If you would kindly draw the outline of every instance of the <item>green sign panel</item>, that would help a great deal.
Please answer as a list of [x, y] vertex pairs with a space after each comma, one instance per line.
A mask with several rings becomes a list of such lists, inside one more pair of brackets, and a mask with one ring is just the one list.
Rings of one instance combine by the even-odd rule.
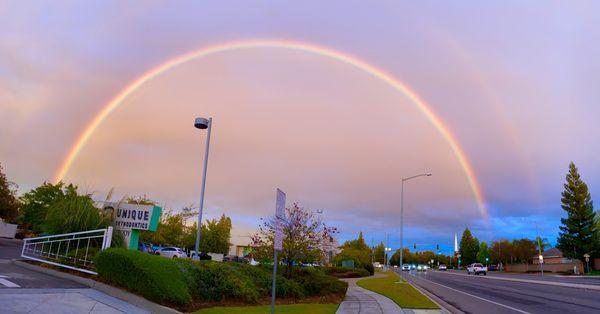
[[138, 250], [139, 234], [140, 230], [156, 231], [162, 210], [160, 207], [152, 205], [143, 205], [109, 202], [105, 202], [103, 208], [106, 210], [112, 210], [113, 214], [114, 228], [123, 235], [126, 244], [129, 249], [134, 250]]

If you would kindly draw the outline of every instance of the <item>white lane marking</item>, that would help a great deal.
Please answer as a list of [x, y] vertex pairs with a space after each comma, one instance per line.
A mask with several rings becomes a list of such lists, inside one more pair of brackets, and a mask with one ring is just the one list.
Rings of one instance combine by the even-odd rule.
[[[600, 285], [592, 285], [572, 283], [559, 282], [546, 280], [545, 281], [539, 280], [535, 280], [507, 277], [502, 277], [498, 275], [493, 276], [476, 276], [476, 278], [480, 278], [497, 280], [501, 280], [515, 282], [519, 282], [537, 284], [566, 287], [571, 288], [585, 289], [596, 290], [600, 290]], [[458, 276], [473, 277], [475, 275], [469, 275], [460, 273], [435, 271], [436, 273], [453, 275]]]
[[12, 288], [20, 288], [20, 286], [4, 278], [8, 278], [7, 276], [1, 275], [0, 276], [0, 284], [1, 284], [7, 287]]
[[496, 305], [501, 306], [514, 311], [525, 314], [531, 314], [531, 313], [503, 304], [487, 299], [474, 295], [468, 293], [454, 288], [450, 287], [444, 285], [421, 277], [417, 277], [417, 276], [411, 274], [411, 276], [427, 281], [432, 283], [446, 288], [475, 298], [491, 303]]

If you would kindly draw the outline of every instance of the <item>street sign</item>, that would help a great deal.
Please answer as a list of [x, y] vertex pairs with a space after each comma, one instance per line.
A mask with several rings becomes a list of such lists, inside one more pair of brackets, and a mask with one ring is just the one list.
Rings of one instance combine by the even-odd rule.
[[275, 224], [276, 230], [275, 229], [274, 250], [282, 250], [283, 235], [282, 232], [281, 220], [285, 218], [285, 210], [286, 194], [279, 189], [277, 189], [276, 196], [276, 211]]
[[590, 255], [586, 253], [587, 254], [584, 254], [585, 261], [588, 262], [589, 262]]
[[538, 256], [540, 264], [543, 263], [543, 255], [539, 254], [541, 255]]

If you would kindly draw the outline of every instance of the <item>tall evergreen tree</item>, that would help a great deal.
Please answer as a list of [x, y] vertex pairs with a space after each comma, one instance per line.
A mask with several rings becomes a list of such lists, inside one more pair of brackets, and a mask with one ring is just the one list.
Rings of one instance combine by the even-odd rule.
[[561, 218], [561, 224], [557, 247], [562, 251], [564, 256], [571, 258], [576, 258], [582, 260], [584, 254], [598, 255], [598, 231], [595, 222], [595, 213], [593, 209], [593, 203], [587, 185], [581, 178], [577, 168], [572, 161], [569, 166], [569, 171], [567, 175], [561, 200], [563, 209], [567, 212], [567, 218]]
[[460, 245], [459, 249], [461, 257], [461, 265], [467, 265], [476, 262], [477, 254], [479, 250], [479, 242], [472, 234], [468, 228], [465, 228], [461, 238]]

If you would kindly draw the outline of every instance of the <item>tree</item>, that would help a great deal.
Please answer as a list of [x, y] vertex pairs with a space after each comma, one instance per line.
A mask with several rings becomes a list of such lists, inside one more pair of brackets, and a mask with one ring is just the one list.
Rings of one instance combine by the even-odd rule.
[[360, 267], [364, 268], [370, 272], [370, 273], [374, 273], [374, 268], [371, 262], [371, 249], [367, 245], [364, 240], [362, 232], [360, 232], [358, 238], [354, 240], [350, 240], [345, 242], [340, 248], [342, 249], [340, 253], [333, 260], [338, 264], [345, 260], [353, 260], [356, 267]]
[[[230, 245], [232, 222], [231, 224], [231, 219], [223, 214], [219, 220], [214, 219], [206, 221], [202, 226], [201, 230], [200, 251], [205, 252], [228, 254]], [[194, 232], [197, 230], [194, 227]]]
[[501, 263], [506, 264], [511, 261], [511, 255], [513, 250], [512, 245], [507, 239], [501, 239], [503, 240], [493, 241], [490, 251], [490, 258], [493, 264], [497, 264]]
[[465, 227], [460, 243], [459, 249], [461, 257], [461, 265], [467, 265], [476, 262], [477, 255], [479, 247], [479, 241], [474, 237], [472, 235], [469, 229]]
[[3, 218], [7, 222], [11, 223], [15, 221], [19, 213], [20, 203], [16, 196], [16, 191], [17, 187], [14, 183], [9, 181], [6, 177], [3, 171], [2, 165], [0, 163], [0, 218]]
[[291, 277], [291, 268], [295, 263], [302, 262], [316, 262], [322, 260], [322, 253], [320, 249], [324, 241], [337, 232], [336, 228], [327, 227], [314, 213], [294, 203], [291, 207], [286, 208], [284, 217], [281, 217], [278, 222], [276, 217], [271, 217], [264, 219], [261, 218], [262, 222], [257, 233], [252, 236], [252, 244], [256, 257], [264, 261], [272, 260], [273, 252], [274, 237], [277, 223], [281, 226], [283, 237], [283, 248], [278, 257], [282, 259], [287, 265], [286, 274], [287, 279]]
[[481, 242], [479, 246], [479, 249], [477, 255], [477, 260], [479, 263], [486, 264], [489, 262], [490, 255], [490, 251], [486, 242]]
[[550, 247], [550, 244], [547, 238], [543, 238], [537, 235], [535, 241], [536, 249], [538, 252], [540, 254], [544, 252], [546, 248]]
[[45, 182], [41, 185], [24, 194], [21, 198], [22, 205], [21, 214], [18, 219], [25, 229], [29, 229], [36, 233], [42, 232], [42, 226], [45, 220], [49, 208], [55, 203], [67, 197], [73, 197], [77, 195], [77, 186], [71, 185], [73, 184], [66, 185], [62, 182], [55, 184]]
[[569, 171], [567, 175], [561, 200], [563, 209], [567, 214], [567, 218], [562, 218], [557, 246], [563, 253], [564, 257], [575, 258], [584, 261], [583, 254], [589, 254], [595, 257], [598, 247], [598, 230], [595, 221], [595, 213], [593, 209], [593, 203], [586, 183], [582, 180], [574, 163], [572, 161], [569, 166]]
[[512, 251], [511, 255], [514, 262], [521, 263], [527, 263], [532, 260], [535, 255], [536, 257], [536, 245], [534, 241], [527, 239], [521, 239], [517, 240], [512, 240]]
[[374, 261], [376, 262], [383, 263], [381, 264], [385, 263], [385, 247], [382, 241], [374, 249], [374, 254], [373, 252], [374, 257]]
[[108, 227], [111, 223], [111, 216], [103, 213], [103, 211], [95, 206], [93, 201], [89, 195], [81, 195], [69, 193], [57, 201], [51, 204], [47, 211], [46, 217], [41, 226], [42, 231], [49, 234], [59, 234], [84, 231], [99, 229]]

